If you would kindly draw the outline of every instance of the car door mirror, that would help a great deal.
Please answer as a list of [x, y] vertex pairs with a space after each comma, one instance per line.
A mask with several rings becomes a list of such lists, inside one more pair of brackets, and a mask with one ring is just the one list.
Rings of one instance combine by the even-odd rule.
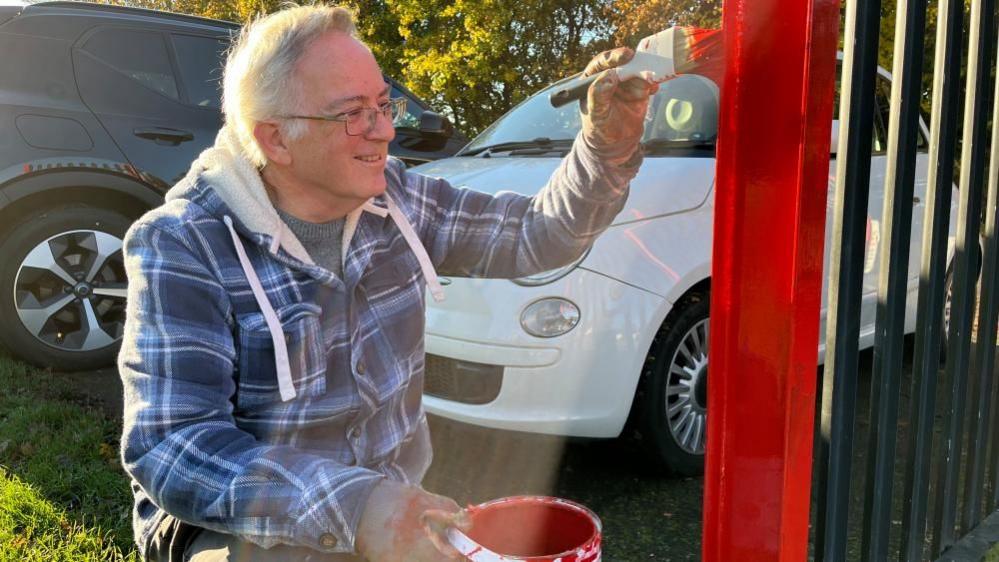
[[837, 152], [839, 138], [840, 120], [833, 120], [832, 123], [831, 131], [830, 154], [834, 156], [838, 153]]
[[450, 121], [444, 117], [433, 111], [427, 110], [421, 113], [419, 120], [419, 129], [420, 133], [424, 138], [431, 137], [437, 137], [450, 138], [453, 134], [454, 128]]

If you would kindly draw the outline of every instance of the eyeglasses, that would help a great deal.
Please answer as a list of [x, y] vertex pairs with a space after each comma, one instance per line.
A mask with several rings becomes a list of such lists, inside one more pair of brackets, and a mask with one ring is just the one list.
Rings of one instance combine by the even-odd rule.
[[406, 112], [407, 102], [406, 98], [394, 98], [379, 105], [375, 108], [361, 108], [330, 116], [318, 115], [281, 115], [277, 118], [286, 119], [299, 119], [344, 122], [346, 135], [357, 136], [370, 133], [376, 126], [378, 116], [380, 115], [391, 120], [393, 124], [397, 124], [399, 120]]

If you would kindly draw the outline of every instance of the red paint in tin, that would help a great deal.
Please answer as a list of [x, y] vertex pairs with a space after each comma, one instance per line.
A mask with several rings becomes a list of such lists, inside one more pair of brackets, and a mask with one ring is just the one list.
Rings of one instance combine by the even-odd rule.
[[524, 561], [535, 562], [600, 562], [601, 527], [599, 519], [593, 512], [581, 505], [558, 498], [539, 496], [517, 496], [495, 500], [468, 509], [473, 526], [466, 536], [455, 529], [449, 530], [449, 537], [456, 548], [474, 562]]

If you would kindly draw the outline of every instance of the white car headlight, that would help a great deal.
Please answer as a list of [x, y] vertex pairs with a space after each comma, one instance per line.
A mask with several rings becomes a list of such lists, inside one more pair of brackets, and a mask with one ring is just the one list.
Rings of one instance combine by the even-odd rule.
[[578, 324], [580, 317], [580, 309], [573, 303], [565, 299], [552, 297], [536, 301], [525, 308], [521, 315], [521, 324], [524, 330], [533, 336], [550, 338], [562, 335], [570, 331]]
[[539, 286], [551, 283], [567, 275], [582, 263], [590, 252], [588, 248], [581, 256], [569, 264], [558, 268], [519, 278], [511, 279], [512, 282], [522, 286]]

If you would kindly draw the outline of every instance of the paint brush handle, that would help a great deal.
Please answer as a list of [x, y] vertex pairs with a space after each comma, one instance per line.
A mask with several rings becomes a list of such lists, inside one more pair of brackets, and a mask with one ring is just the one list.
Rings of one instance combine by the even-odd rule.
[[568, 85], [550, 94], [550, 102], [553, 107], [558, 108], [577, 100], [581, 100], [586, 97], [589, 87], [597, 78], [600, 74], [596, 74], [591, 76], [574, 78]]
[[[676, 75], [673, 59], [639, 51], [626, 63], [614, 69], [621, 83], [633, 78], [639, 77], [656, 82], [662, 82]], [[560, 107], [572, 101], [585, 99], [589, 87], [601, 74], [597, 73], [590, 76], [579, 76], [571, 80], [550, 95], [550, 102], [555, 108]]]
[[[674, 26], [645, 38], [640, 43], [632, 59], [618, 68], [618, 76], [622, 82], [636, 76], [644, 76], [653, 82], [660, 83], [679, 74], [694, 73], [701, 74], [720, 83], [724, 72], [723, 54], [724, 46], [721, 30]], [[557, 109], [573, 101], [585, 99], [589, 87], [599, 74], [587, 77], [579, 76], [569, 81], [549, 96], [551, 105]]]

